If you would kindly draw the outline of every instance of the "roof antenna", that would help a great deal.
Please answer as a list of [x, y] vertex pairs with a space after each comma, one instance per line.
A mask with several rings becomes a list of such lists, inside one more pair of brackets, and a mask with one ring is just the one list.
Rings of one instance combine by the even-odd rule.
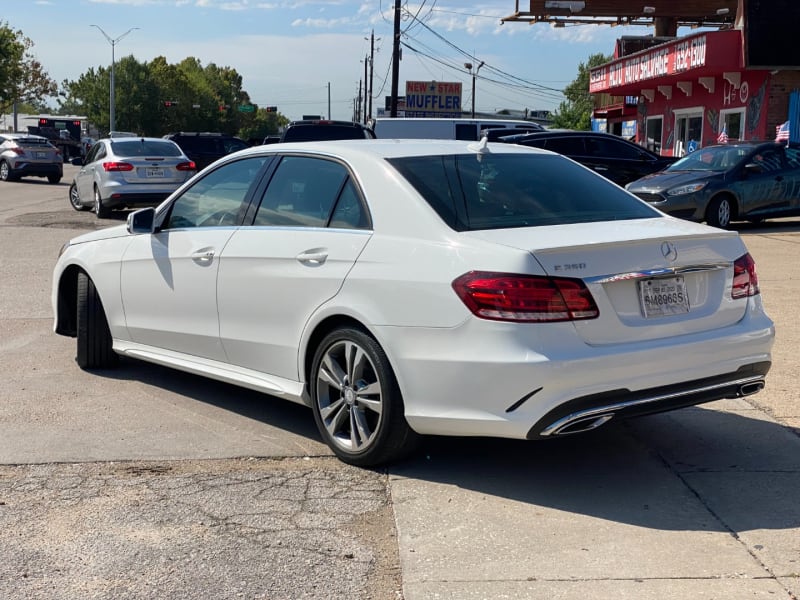
[[475, 143], [470, 143], [467, 147], [469, 151], [474, 152], [480, 155], [489, 153], [490, 151], [488, 147], [488, 134], [486, 134], [479, 142]]

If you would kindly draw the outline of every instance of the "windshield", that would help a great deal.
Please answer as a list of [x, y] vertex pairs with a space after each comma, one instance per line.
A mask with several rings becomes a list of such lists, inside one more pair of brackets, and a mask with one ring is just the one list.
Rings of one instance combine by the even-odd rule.
[[728, 170], [740, 162], [743, 158], [749, 154], [752, 148], [745, 146], [735, 146], [731, 147], [719, 146], [714, 146], [697, 150], [680, 159], [668, 167], [666, 171], [707, 171], [720, 172]]
[[662, 215], [615, 184], [563, 157], [554, 154], [471, 154], [387, 159], [413, 186], [449, 226], [458, 231], [507, 228], [636, 219], [657, 217]]

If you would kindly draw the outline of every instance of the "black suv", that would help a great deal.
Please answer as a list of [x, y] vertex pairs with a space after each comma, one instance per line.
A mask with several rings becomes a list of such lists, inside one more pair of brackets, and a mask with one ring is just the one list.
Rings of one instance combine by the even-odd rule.
[[191, 161], [195, 162], [198, 172], [216, 160], [233, 152], [250, 147], [245, 141], [239, 138], [221, 133], [199, 132], [180, 132], [168, 134], [162, 137], [176, 142]]
[[583, 131], [563, 131], [549, 130], [549, 131], [503, 137], [498, 141], [546, 149], [563, 155], [592, 169], [601, 175], [622, 186], [651, 173], [662, 170], [674, 162], [677, 158], [660, 156], [638, 145], [618, 136], [606, 133]]
[[375, 134], [371, 129], [357, 122], [329, 120], [300, 120], [290, 122], [281, 136], [281, 142], [326, 141], [348, 139], [375, 139]]

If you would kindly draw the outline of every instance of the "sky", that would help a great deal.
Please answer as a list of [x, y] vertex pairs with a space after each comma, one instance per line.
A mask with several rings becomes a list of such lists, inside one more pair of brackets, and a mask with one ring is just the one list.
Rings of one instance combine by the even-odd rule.
[[[376, 37], [372, 71], [373, 115], [390, 92], [394, 0], [0, 0], [0, 20], [34, 41], [32, 52], [54, 81], [75, 80], [91, 68], [111, 65], [112, 45], [95, 25], [116, 41], [113, 48], [116, 60], [132, 54], [141, 63], [162, 55], [172, 64], [192, 56], [202, 63], [234, 68], [243, 77], [243, 88], [258, 106], [276, 106], [280, 113], [294, 120], [310, 114], [349, 121], [370, 54], [370, 36]], [[589, 25], [555, 28], [548, 24], [500, 23], [500, 18], [514, 14], [516, 0], [404, 0], [401, 27], [403, 45], [398, 87], [402, 96], [406, 81], [462, 82], [464, 108], [472, 104], [472, 77], [464, 63], [484, 64], [475, 75], [475, 111], [491, 113], [504, 109], [555, 110], [563, 99], [560, 91], [577, 77], [579, 65], [594, 53], [612, 54], [615, 41], [619, 36], [652, 34], [652, 28]]]

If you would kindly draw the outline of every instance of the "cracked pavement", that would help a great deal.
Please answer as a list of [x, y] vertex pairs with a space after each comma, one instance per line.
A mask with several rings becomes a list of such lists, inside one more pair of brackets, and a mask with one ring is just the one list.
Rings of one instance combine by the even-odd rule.
[[331, 458], [306, 459], [251, 459], [163, 462], [125, 462], [0, 466], [0, 547], [4, 548], [0, 569], [0, 597], [8, 600], [40, 598], [71, 600], [77, 598], [162, 598], [343, 599], [401, 597], [393, 519], [385, 474], [348, 467]]

